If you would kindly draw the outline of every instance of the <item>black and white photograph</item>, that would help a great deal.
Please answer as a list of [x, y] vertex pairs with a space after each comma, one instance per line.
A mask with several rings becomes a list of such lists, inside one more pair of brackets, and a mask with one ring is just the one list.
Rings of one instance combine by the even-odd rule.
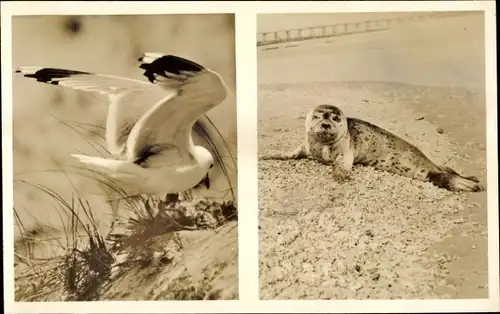
[[257, 18], [258, 107], [259, 251], [260, 297], [265, 300], [426, 299], [488, 299], [488, 256], [486, 142], [485, 41], [485, 17], [482, 11], [409, 12], [259, 14]]
[[235, 29], [234, 14], [188, 14], [122, 15], [44, 15], [12, 16], [12, 52], [13, 180], [15, 300], [27, 302], [61, 301], [150, 300], [238, 300], [237, 234], [236, 101]]
[[496, 54], [496, 8], [491, 1], [5, 1], [1, 2], [3, 267], [5, 312], [12, 313], [376, 313], [494, 311], [500, 310], [497, 109]]

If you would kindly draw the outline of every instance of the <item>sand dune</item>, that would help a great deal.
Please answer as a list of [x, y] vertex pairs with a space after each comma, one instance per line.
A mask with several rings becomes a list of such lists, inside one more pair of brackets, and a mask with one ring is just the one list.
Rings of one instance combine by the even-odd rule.
[[[175, 54], [191, 59], [220, 73], [231, 90], [227, 100], [208, 114], [230, 146], [230, 152], [236, 157], [236, 95], [234, 25], [234, 15], [181, 15], [165, 16], [83, 16], [79, 17], [57, 16], [20, 16], [13, 18], [13, 68], [20, 66], [38, 66], [62, 68], [115, 75], [145, 80], [136, 60], [145, 52], [161, 52]], [[80, 197], [89, 202], [101, 233], [105, 235], [109, 229], [111, 221], [110, 208], [104, 203], [103, 190], [94, 180], [82, 177], [69, 153], [96, 155], [102, 154], [104, 125], [108, 105], [104, 99], [85, 93], [39, 83], [13, 73], [14, 201], [15, 212], [23, 225], [15, 224], [16, 240], [20, 235], [20, 230], [38, 232], [42, 229], [52, 235], [62, 236], [62, 243], [68, 227], [68, 219], [53, 198], [32, 185], [38, 184], [54, 191], [70, 203], [73, 197]], [[227, 190], [236, 184], [236, 169], [228, 151], [221, 150], [230, 171], [231, 183], [221, 176], [212, 182], [211, 192], [202, 194], [217, 197], [228, 195]], [[37, 251], [38, 257], [51, 257], [63, 250], [56, 242]], [[228, 239], [228, 250], [236, 248], [236, 240]], [[90, 218], [81, 213], [82, 224], [90, 223]], [[123, 209], [120, 215], [126, 218], [130, 213]]]
[[[481, 14], [466, 13], [461, 16], [450, 18], [429, 20], [400, 25], [388, 30], [315, 40], [293, 43], [297, 47], [283, 48], [291, 44], [278, 45], [282, 49], [259, 52], [259, 82], [264, 84], [306, 81], [312, 79], [316, 81], [388, 81], [431, 86], [449, 86], [480, 87], [484, 86], [484, 20]], [[305, 53], [315, 58], [303, 59]], [[294, 67], [288, 67], [291, 63], [299, 65]], [[439, 67], [434, 66], [438, 63]]]

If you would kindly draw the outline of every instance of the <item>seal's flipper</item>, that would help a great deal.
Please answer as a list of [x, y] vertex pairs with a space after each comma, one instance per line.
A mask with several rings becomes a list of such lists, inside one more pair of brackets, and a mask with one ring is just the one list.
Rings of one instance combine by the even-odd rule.
[[305, 158], [308, 156], [307, 151], [304, 145], [301, 145], [293, 151], [288, 153], [273, 153], [261, 156], [259, 159], [262, 160], [282, 160], [301, 159]]
[[[455, 174], [447, 172], [440, 172], [430, 171], [427, 177], [430, 182], [439, 187], [447, 189], [451, 191], [479, 192], [485, 190], [484, 187], [474, 180]], [[472, 177], [474, 179], [478, 178]]]
[[478, 178], [475, 176], [465, 176], [461, 175], [451, 168], [447, 166], [441, 166], [440, 169], [441, 170], [445, 172], [459, 176], [465, 179], [473, 181], [477, 183], [479, 183], [480, 182]]

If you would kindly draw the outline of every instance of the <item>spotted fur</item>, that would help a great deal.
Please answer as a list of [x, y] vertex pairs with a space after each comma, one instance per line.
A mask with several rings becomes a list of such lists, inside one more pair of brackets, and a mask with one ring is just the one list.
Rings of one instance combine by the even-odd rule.
[[438, 166], [416, 147], [405, 140], [371, 123], [359, 119], [348, 117], [337, 107], [329, 105], [320, 105], [309, 112], [306, 118], [305, 129], [305, 140], [297, 149], [290, 153], [275, 153], [263, 156], [262, 160], [279, 159], [284, 160], [288, 159], [311, 158], [319, 162], [333, 166], [335, 179], [342, 181], [349, 178], [354, 164], [358, 164], [393, 173], [426, 182], [430, 182], [439, 187], [454, 191], [465, 191], [474, 192], [483, 191], [484, 187], [479, 184], [479, 180], [475, 176], [466, 177], [459, 174], [454, 170], [446, 166]]

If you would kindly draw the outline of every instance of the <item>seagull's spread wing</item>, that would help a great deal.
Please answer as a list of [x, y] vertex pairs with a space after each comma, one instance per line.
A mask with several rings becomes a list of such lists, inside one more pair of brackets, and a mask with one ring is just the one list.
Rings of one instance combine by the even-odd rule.
[[26, 77], [35, 79], [39, 82], [55, 85], [65, 86], [73, 89], [91, 92], [95, 92], [103, 95], [118, 94], [121, 92], [136, 90], [142, 90], [149, 85], [149, 83], [133, 79], [110, 75], [99, 74], [87, 72], [64, 69], [36, 67], [18, 67], [15, 73], [21, 73]]
[[157, 93], [150, 93], [158, 88], [148, 82], [116, 76], [64, 69], [36, 67], [19, 67], [16, 72], [21, 73], [26, 77], [36, 79], [36, 81], [54, 85], [58, 85], [81, 91], [91, 92], [107, 96], [110, 102], [110, 106], [108, 112], [106, 130], [106, 139], [108, 148], [110, 152], [116, 155], [122, 154], [125, 150], [125, 146], [127, 138], [133, 126], [139, 119], [155, 102], [164, 97], [164, 93], [158, 96]]
[[[191, 61], [175, 56], [158, 53], [146, 53], [140, 60], [144, 75], [150, 82], [116, 76], [64, 69], [36, 67], [20, 67], [15, 71], [39, 82], [67, 87], [72, 89], [96, 93], [107, 96], [110, 102], [106, 128], [106, 140], [109, 151], [117, 156], [126, 153], [129, 160], [137, 161], [160, 152], [167, 158], [162, 158], [163, 163], [174, 164], [184, 161], [191, 161], [190, 150], [192, 143], [191, 135], [193, 124], [208, 111], [226, 98], [226, 87], [218, 74]], [[195, 136], [204, 136], [197, 134], [195, 129]]]
[[169, 158], [162, 158], [162, 163], [192, 163], [191, 150], [193, 146], [193, 141], [191, 136], [192, 128], [196, 120], [223, 101], [226, 97], [226, 87], [218, 74], [191, 61], [176, 56], [148, 53], [140, 59], [142, 63], [140, 67], [145, 70], [144, 75], [153, 83], [170, 92], [170, 94], [152, 106], [140, 119], [133, 128], [127, 142], [127, 159], [136, 161], [155, 153], [155, 151], [167, 154]]

